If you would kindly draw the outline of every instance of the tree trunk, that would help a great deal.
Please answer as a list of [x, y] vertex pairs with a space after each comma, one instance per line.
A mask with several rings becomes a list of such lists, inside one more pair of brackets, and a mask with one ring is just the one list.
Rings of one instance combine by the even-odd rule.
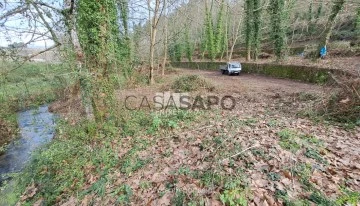
[[335, 20], [338, 14], [342, 9], [345, 2], [345, 0], [339, 0], [335, 2], [332, 8], [332, 11], [328, 19], [326, 26], [326, 28], [322, 37], [321, 38], [318, 48], [317, 57], [320, 58], [320, 52], [323, 47], [327, 46], [328, 43], [331, 35], [332, 33], [333, 26], [335, 22]]
[[262, 9], [260, 8], [261, 6], [261, 0], [253, 0], [253, 22], [254, 35], [253, 39], [254, 53], [254, 60], [257, 61], [258, 59], [259, 52], [260, 46], [260, 42], [261, 20], [261, 15]]
[[235, 32], [233, 36], [233, 39], [230, 52], [229, 54], [228, 61], [231, 61], [233, 54], [234, 48], [239, 37], [239, 33], [241, 24], [241, 20], [239, 20], [239, 21], [236, 28]]
[[149, 21], [151, 22], [150, 27], [150, 56], [149, 63], [150, 67], [149, 76], [149, 83], [150, 85], [154, 83], [154, 56], [156, 39], [157, 29], [158, 17], [157, 17], [159, 10], [160, 4], [160, 0], [156, 0], [155, 5], [154, 11], [153, 13], [153, 17], [151, 18], [151, 0], [148, 0], [149, 17], [151, 20]]
[[[89, 120], [94, 120], [93, 109], [90, 98], [86, 88], [84, 88], [86, 84], [84, 81], [87, 81], [81, 76], [85, 76], [81, 73], [82, 71], [84, 55], [79, 41], [78, 34], [76, 27], [76, 21], [74, 13], [75, 13], [75, 8], [74, 1], [70, 0], [65, 0], [64, 4], [65, 8], [68, 12], [69, 13], [64, 14], [65, 19], [66, 19], [69, 38], [69, 42], [72, 48], [75, 53], [76, 57], [75, 64], [76, 62], [76, 71], [79, 72], [80, 79], [76, 82], [75, 88], [72, 95], [77, 96], [79, 91], [80, 92], [82, 99], [82, 101], [86, 117]], [[75, 89], [78, 88], [80, 89]]]
[[164, 57], [163, 59], [161, 75], [164, 76], [165, 72], [165, 69], [167, 60], [167, 56], [168, 48], [167, 50], [168, 40], [168, 31], [167, 26], [168, 28], [167, 23], [168, 25], [167, 18], [167, 0], [164, 0], [164, 7], [165, 11], [164, 20], [164, 37], [165, 35], [164, 40]]
[[253, 36], [253, 32], [252, 25], [253, 27], [252, 21], [253, 15], [252, 17], [253, 9], [253, 0], [246, 0], [245, 3], [246, 4], [245, 11], [245, 24], [246, 22], [245, 34], [246, 54], [247, 52], [246, 60], [249, 61], [250, 61], [251, 57], [251, 45]]

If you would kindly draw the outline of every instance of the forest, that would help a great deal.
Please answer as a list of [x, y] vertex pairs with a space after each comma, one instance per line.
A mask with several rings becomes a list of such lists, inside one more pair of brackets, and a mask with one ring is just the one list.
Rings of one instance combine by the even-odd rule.
[[2, 0], [0, 7], [0, 205], [63, 205], [154, 205], [223, 206], [330, 205], [360, 205], [360, 0], [64, 0]]

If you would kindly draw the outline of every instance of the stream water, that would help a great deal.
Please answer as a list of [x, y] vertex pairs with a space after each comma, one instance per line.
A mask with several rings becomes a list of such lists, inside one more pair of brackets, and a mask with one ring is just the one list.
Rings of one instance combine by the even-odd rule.
[[18, 172], [22, 170], [29, 160], [33, 151], [43, 145], [51, 141], [54, 135], [55, 127], [54, 115], [48, 111], [48, 106], [42, 106], [37, 109], [28, 110], [23, 112], [18, 112], [18, 123], [20, 131], [20, 137], [16, 140], [9, 144], [8, 148], [4, 154], [0, 156], [0, 187], [3, 181], [9, 178], [8, 174]]

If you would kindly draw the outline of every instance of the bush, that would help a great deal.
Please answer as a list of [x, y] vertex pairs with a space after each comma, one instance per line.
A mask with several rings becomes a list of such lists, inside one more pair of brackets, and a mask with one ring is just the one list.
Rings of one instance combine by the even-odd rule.
[[177, 92], [187, 92], [196, 91], [202, 89], [206, 89], [210, 91], [211, 91], [215, 88], [211, 84], [204, 79], [200, 77], [197, 75], [188, 75], [180, 77], [179, 78], [175, 80], [176, 81], [172, 84], [171, 89], [175, 90]]
[[332, 77], [340, 88], [339, 90], [334, 93], [330, 94], [325, 103], [320, 105], [320, 111], [325, 115], [329, 117], [338, 121], [345, 122], [354, 122], [358, 124], [360, 123], [360, 77], [351, 79], [347, 77]]

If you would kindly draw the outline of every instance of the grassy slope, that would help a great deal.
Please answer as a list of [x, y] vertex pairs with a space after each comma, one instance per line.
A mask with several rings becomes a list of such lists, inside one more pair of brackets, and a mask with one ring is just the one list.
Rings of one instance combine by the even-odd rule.
[[[68, 70], [63, 65], [57, 64], [33, 63], [27, 63], [18, 69], [11, 71], [18, 66], [14, 63], [8, 62], [1, 62], [0, 71], [0, 121], [4, 126], [0, 128], [2, 134], [0, 142], [0, 147], [10, 140], [16, 132], [16, 127], [17, 123], [16, 118], [16, 112], [25, 108], [42, 104], [53, 101], [57, 96], [59, 89], [60, 89], [67, 85], [69, 77]], [[6, 131], [11, 130], [11, 133]]]

